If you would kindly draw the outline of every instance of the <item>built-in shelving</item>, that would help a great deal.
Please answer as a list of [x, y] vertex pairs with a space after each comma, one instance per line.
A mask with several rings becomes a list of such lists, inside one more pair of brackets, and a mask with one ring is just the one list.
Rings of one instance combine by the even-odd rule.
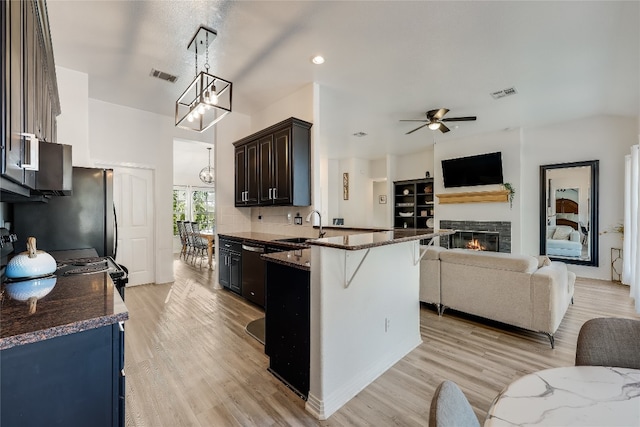
[[394, 182], [394, 228], [433, 228], [433, 219], [435, 212], [434, 203], [433, 178], [399, 181]]

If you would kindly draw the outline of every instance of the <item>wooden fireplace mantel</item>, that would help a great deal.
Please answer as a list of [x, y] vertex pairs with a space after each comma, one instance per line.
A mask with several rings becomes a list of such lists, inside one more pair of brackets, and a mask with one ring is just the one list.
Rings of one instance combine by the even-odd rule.
[[509, 190], [496, 190], [494, 191], [468, 192], [448, 193], [436, 194], [440, 204], [467, 203], [505, 202], [508, 201]]

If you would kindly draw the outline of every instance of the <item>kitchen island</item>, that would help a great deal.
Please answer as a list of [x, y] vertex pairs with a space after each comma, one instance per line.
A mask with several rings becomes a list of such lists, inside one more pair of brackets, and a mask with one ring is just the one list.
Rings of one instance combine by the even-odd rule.
[[[263, 255], [267, 262], [266, 347], [270, 359], [270, 370], [308, 401], [305, 408], [318, 419], [326, 419], [389, 368], [420, 344], [419, 262], [423, 253], [419, 241], [452, 234], [453, 230], [388, 230], [309, 240], [310, 249]], [[276, 342], [269, 342], [271, 335]]]
[[19, 294], [14, 284], [2, 283], [0, 297], [0, 425], [40, 426], [47, 425], [86, 426], [124, 426], [124, 321], [128, 319], [128, 312], [108, 273], [71, 276], [54, 276], [53, 287], [37, 296], [38, 300], [27, 304], [25, 294]]

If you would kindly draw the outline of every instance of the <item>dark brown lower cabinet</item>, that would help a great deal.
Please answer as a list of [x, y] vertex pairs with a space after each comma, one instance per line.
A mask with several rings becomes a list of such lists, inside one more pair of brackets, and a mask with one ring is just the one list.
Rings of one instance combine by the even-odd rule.
[[22, 345], [0, 351], [0, 426], [38, 427], [45, 426], [86, 427], [124, 427], [125, 378], [124, 373], [124, 329], [121, 323], [111, 325]]
[[268, 370], [304, 399], [308, 398], [309, 386], [310, 352], [310, 272], [303, 270], [271, 262], [266, 262], [266, 296], [265, 319], [265, 352], [269, 357], [270, 361]]

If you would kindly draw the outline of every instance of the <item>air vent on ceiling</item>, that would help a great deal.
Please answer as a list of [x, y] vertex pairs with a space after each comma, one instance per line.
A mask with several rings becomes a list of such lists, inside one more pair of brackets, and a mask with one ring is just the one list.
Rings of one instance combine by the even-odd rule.
[[492, 91], [491, 96], [495, 99], [499, 99], [507, 96], [514, 95], [517, 93], [515, 87], [511, 87], [499, 91], [493, 92]]
[[162, 71], [154, 69], [152, 69], [150, 75], [150, 76], [173, 83], [177, 81], [178, 77]]

